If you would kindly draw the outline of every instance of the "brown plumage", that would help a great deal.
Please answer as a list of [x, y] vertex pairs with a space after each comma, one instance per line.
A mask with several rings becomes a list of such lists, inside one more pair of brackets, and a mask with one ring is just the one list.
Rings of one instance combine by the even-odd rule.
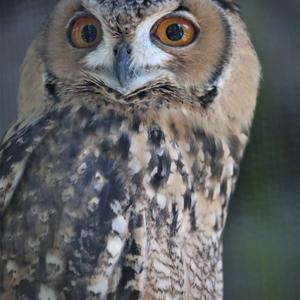
[[[33, 44], [25, 59], [20, 90], [19, 110], [20, 122], [9, 131], [0, 146], [0, 205], [1, 227], [0, 278], [0, 299], [222, 299], [223, 287], [222, 260], [222, 233], [226, 222], [228, 203], [236, 183], [240, 161], [247, 143], [254, 111], [260, 74], [259, 64], [236, 6], [233, 1], [209, 0], [158, 0], [138, 1], [64, 0], [59, 2], [47, 25]], [[157, 23], [174, 16], [177, 23], [183, 19], [194, 27], [195, 37], [189, 44], [179, 47], [169, 46], [152, 37]], [[93, 19], [87, 27], [81, 27], [80, 43], [92, 42], [96, 32], [101, 30], [101, 40], [95, 45], [80, 49], [75, 46], [71, 29], [81, 16]], [[175, 23], [165, 32], [172, 42], [177, 41], [185, 27]]]

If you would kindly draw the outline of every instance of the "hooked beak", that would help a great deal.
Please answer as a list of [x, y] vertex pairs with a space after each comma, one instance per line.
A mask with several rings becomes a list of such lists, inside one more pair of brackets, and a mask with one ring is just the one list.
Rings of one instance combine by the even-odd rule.
[[115, 71], [118, 79], [121, 86], [124, 87], [128, 86], [128, 82], [129, 82], [133, 75], [132, 69], [130, 67], [130, 50], [129, 45], [125, 43], [120, 43], [122, 44], [117, 45], [115, 49], [115, 57], [116, 55], [115, 64]]

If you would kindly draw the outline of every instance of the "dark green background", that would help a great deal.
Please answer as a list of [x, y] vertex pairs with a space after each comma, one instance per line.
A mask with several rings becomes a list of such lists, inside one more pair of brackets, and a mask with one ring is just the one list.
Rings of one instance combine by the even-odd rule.
[[[264, 73], [251, 140], [243, 164], [237, 190], [231, 202], [229, 217], [224, 236], [225, 292], [225, 299], [258, 300], [300, 300], [300, 120], [300, 0], [285, 1], [273, 0], [241, 0], [242, 14], [247, 24], [262, 64]], [[25, 51], [33, 37], [38, 31], [56, 1], [52, 0], [14, 0], [6, 1], [0, 0], [0, 135], [14, 119], [16, 114], [16, 98], [20, 67]]]

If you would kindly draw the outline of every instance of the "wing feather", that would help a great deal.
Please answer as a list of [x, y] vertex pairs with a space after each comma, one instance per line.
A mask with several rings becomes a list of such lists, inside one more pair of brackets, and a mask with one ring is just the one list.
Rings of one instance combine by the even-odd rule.
[[12, 199], [29, 160], [32, 154], [38, 146], [44, 139], [50, 131], [56, 127], [57, 123], [53, 121], [55, 117], [66, 112], [66, 107], [62, 109], [62, 107], [47, 113], [43, 112], [37, 115], [34, 115], [23, 121], [17, 123], [11, 127], [5, 135], [0, 145], [0, 215], [2, 215]]

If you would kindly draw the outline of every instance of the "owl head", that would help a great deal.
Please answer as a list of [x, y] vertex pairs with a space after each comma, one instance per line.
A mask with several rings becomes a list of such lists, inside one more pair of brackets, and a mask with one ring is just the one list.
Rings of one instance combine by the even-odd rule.
[[[259, 79], [259, 64], [238, 11], [237, 5], [229, 0], [72, 0], [61, 0], [56, 7], [46, 27], [35, 42], [25, 61], [21, 89], [20, 111], [27, 111], [38, 105], [33, 99], [37, 99], [37, 90], [46, 90], [51, 93], [78, 90], [96, 91], [126, 102], [133, 95], [141, 95], [146, 90], [172, 91], [172, 97], [180, 99], [191, 106], [191, 111], [195, 109], [205, 113], [208, 119], [224, 119], [224, 115], [229, 117], [233, 123], [238, 118], [246, 127], [251, 122]], [[39, 80], [32, 81], [33, 60], [38, 67]], [[34, 86], [33, 82], [38, 82], [39, 87]], [[220, 127], [225, 125], [219, 122]], [[30, 98], [31, 104], [27, 104]]]
[[78, 79], [87, 73], [92, 74], [106, 85], [123, 94], [127, 95], [143, 87], [160, 82], [172, 84], [183, 88], [205, 86], [212, 84], [217, 80], [228, 57], [230, 50], [229, 40], [230, 36], [230, 30], [223, 12], [215, 2], [198, 0], [188, 1], [169, 0], [161, 1], [119, 1], [63, 0], [57, 7], [51, 19], [45, 34], [46, 43], [45, 56], [48, 61], [49, 71], [61, 79], [71, 80]]

